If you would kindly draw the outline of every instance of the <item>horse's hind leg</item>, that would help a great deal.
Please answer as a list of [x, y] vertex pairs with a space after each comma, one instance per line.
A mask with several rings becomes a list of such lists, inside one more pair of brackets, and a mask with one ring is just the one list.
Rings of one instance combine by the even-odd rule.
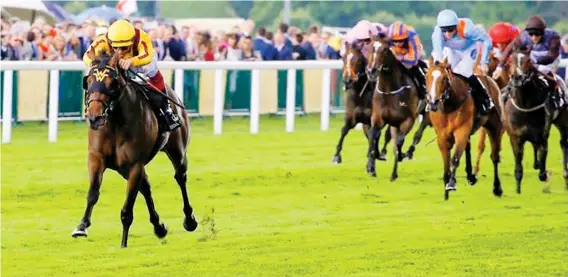
[[485, 128], [481, 128], [479, 131], [479, 135], [477, 151], [477, 155], [475, 169], [474, 167], [473, 173], [474, 177], [479, 173], [480, 169], [480, 164], [485, 148], [485, 141], [487, 132]]
[[181, 191], [183, 202], [183, 210], [185, 217], [183, 225], [186, 230], [192, 232], [198, 227], [198, 223], [193, 213], [193, 208], [191, 205], [188, 197], [186, 185], [187, 181], [187, 157], [181, 149], [186, 149], [181, 147], [177, 147], [173, 148], [169, 148], [165, 151], [175, 169], [175, 173], [174, 177]]
[[[498, 169], [498, 165], [500, 161], [500, 155], [501, 145], [502, 141], [503, 129], [499, 128], [499, 125], [498, 125], [488, 130], [488, 133], [491, 144], [491, 158], [493, 163], [494, 171], [494, 185], [493, 194], [498, 197], [502, 196], [503, 192], [500, 181]], [[499, 124], [501, 123], [496, 123]]]
[[154, 202], [152, 197], [151, 190], [148, 177], [145, 173], [140, 184], [140, 192], [145, 198], [149, 214], [150, 221], [154, 227], [154, 231], [155, 235], [159, 238], [164, 238], [167, 234], [167, 227], [160, 221], [159, 216], [155, 208]]
[[563, 156], [563, 176], [565, 180], [565, 187], [568, 191], [568, 126], [561, 126], [563, 127], [558, 126], [558, 130], [560, 131], [561, 136], [560, 145], [562, 150]]
[[87, 196], [87, 205], [82, 219], [80, 223], [72, 233], [73, 237], [87, 237], [87, 229], [91, 224], [90, 220], [94, 206], [98, 201], [100, 193], [100, 187], [102, 183], [103, 174], [105, 169], [104, 165], [103, 158], [99, 153], [89, 152], [88, 157], [88, 166], [90, 183], [90, 187]]
[[398, 173], [399, 153], [400, 149], [399, 148], [399, 143], [400, 131], [398, 127], [395, 127], [389, 126], [388, 130], [390, 131], [391, 136], [395, 138], [396, 140], [394, 144], [393, 142], [393, 149], [394, 163], [393, 170], [392, 172], [390, 182], [395, 181], [398, 177]]
[[351, 117], [346, 116], [344, 122], [344, 124], [341, 131], [341, 135], [338, 143], [336, 147], [336, 152], [333, 159], [333, 163], [335, 164], [339, 164], [343, 161], [340, 154], [342, 150], [342, 146], [345, 138], [351, 129], [355, 126]]
[[473, 174], [472, 170], [471, 151], [471, 144], [469, 140], [468, 141], [465, 150], [465, 154], [466, 164], [465, 169], [467, 176], [467, 177], [469, 184], [473, 186], [477, 181], [475, 174]]
[[533, 167], [536, 171], [537, 170], [540, 168], [540, 164], [538, 158], [538, 147], [533, 142], [532, 147], [533, 145], [534, 158]]
[[421, 122], [417, 131], [414, 135], [412, 144], [409, 148], [406, 154], [409, 160], [413, 160], [413, 156], [416, 146], [418, 145], [422, 138], [423, 134], [425, 130], [430, 124], [429, 116], [426, 114]]
[[[385, 135], [385, 140], [381, 151], [379, 152], [377, 151], [378, 155], [377, 159], [382, 161], [386, 161], [387, 159], [387, 146], [390, 141], [391, 141], [392, 137], [392, 135], [390, 129], [391, 126], [389, 124], [389, 128], [387, 128], [386, 127], [384, 137]], [[377, 149], [378, 149], [378, 143], [377, 145]]]

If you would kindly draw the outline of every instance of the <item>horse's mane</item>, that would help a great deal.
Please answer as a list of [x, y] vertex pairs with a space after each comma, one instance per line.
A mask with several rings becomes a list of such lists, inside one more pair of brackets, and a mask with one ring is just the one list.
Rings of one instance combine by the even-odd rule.
[[114, 55], [109, 52], [105, 51], [103, 51], [96, 57], [94, 59], [92, 63], [93, 66], [96, 66], [100, 68], [103, 68], [107, 66], [110, 66], [110, 64], [109, 64]]

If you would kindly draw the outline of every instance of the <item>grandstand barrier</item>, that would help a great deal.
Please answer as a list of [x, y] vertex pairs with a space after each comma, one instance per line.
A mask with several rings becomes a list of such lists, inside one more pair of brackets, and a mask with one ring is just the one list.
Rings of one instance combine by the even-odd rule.
[[[341, 98], [338, 94], [331, 100], [331, 82], [336, 81], [334, 90], [340, 90], [340, 81], [331, 78], [332, 71], [342, 67], [342, 61], [338, 60], [332, 61], [274, 61], [252, 62], [247, 61], [187, 62], [161, 61], [158, 65], [166, 77], [171, 75], [174, 89], [190, 113], [208, 115], [213, 114], [214, 134], [218, 135], [222, 133], [223, 116], [227, 98], [232, 91], [229, 80], [231, 71], [237, 70], [246, 72], [244, 79], [250, 79], [250, 83], [236, 88], [246, 88], [249, 92], [240, 91], [239, 102], [243, 103], [242, 97], [249, 97], [247, 109], [237, 108], [234, 113], [250, 115], [250, 134], [259, 133], [259, 114], [264, 113], [281, 113], [279, 107], [285, 106], [285, 132], [293, 132], [295, 125], [295, 115], [303, 109], [306, 101], [312, 103], [307, 112], [320, 112], [320, 128], [323, 132], [329, 129], [329, 118], [332, 102], [339, 103]], [[57, 62], [1, 61], [0, 65], [2, 84], [1, 89], [2, 143], [10, 143], [12, 124], [20, 112], [25, 120], [44, 120], [46, 111], [48, 124], [48, 141], [53, 142], [57, 141], [58, 120], [82, 120], [83, 101], [82, 94], [69, 94], [68, 90], [79, 90], [78, 76], [82, 76], [87, 72], [83, 62]], [[271, 98], [264, 90], [270, 90], [278, 96], [267, 100], [276, 107], [261, 107], [260, 96], [262, 82], [274, 83], [274, 88], [262, 86], [263, 98]], [[321, 95], [314, 95], [314, 86], [304, 86], [304, 82], [318, 82], [321, 88]], [[199, 89], [209, 91], [212, 84], [213, 99], [205, 99], [204, 95], [199, 95]], [[40, 104], [34, 103], [33, 98], [47, 98], [47, 110]], [[36, 95], [20, 95], [13, 90], [24, 89], [28, 91], [37, 91]], [[188, 87], [186, 75], [197, 80]], [[568, 59], [562, 59], [559, 67], [568, 67]], [[69, 80], [63, 77], [68, 72], [78, 80]], [[48, 83], [48, 91], [42, 91], [41, 83]], [[320, 70], [317, 75], [308, 70]], [[173, 69], [173, 75], [165, 73]], [[321, 106], [313, 103], [317, 101], [321, 101]], [[199, 107], [204, 107], [211, 111], [204, 111]], [[70, 105], [79, 106], [74, 108], [69, 108]], [[337, 72], [340, 80], [341, 71]], [[565, 78], [568, 79], [568, 69]]]
[[[198, 85], [194, 84], [192, 89], [213, 85], [213, 100], [201, 105], [208, 100], [201, 96], [192, 96], [194, 101], [199, 101], [201, 106], [212, 106], [213, 124], [214, 135], [221, 135], [227, 87], [228, 74], [224, 71], [250, 71], [250, 98], [247, 102], [251, 105], [245, 113], [250, 116], [250, 134], [259, 133], [259, 117], [261, 113], [261, 82], [274, 83], [273, 93], [284, 90], [278, 84], [278, 72], [284, 72], [285, 80], [285, 132], [294, 132], [295, 116], [298, 111], [298, 104], [304, 101], [297, 101], [297, 71], [306, 77], [306, 83], [312, 82], [310, 95], [305, 95], [311, 106], [308, 112], [320, 112], [320, 128], [323, 132], [329, 129], [329, 118], [331, 111], [331, 96], [332, 70], [341, 69], [343, 63], [339, 60], [319, 60], [317, 61], [268, 61], [258, 62], [246, 61], [186, 62], [164, 61], [159, 62], [159, 68], [163, 71], [173, 70], [173, 88], [180, 99], [186, 103], [187, 95], [184, 75], [189, 71], [214, 72], [213, 76], [201, 76]], [[54, 62], [38, 61], [1, 61], [0, 68], [2, 72], [2, 142], [8, 144], [11, 140], [12, 123], [16, 120], [14, 110], [24, 113], [25, 120], [44, 120], [42, 113], [46, 110], [36, 103], [32, 103], [34, 99], [45, 97], [47, 101], [48, 141], [57, 142], [58, 120], [77, 120], [82, 119], [81, 111], [84, 107], [82, 93], [69, 96], [67, 90], [81, 91], [76, 82], [61, 81], [65, 72], [86, 74], [86, 68], [82, 62], [58, 61]], [[14, 93], [14, 88], [20, 90], [22, 86], [27, 86], [27, 90], [35, 93], [14, 101], [14, 97], [19, 97], [18, 93]], [[68, 100], [79, 106], [79, 113], [75, 110], [61, 107], [67, 105]], [[273, 113], [278, 113], [278, 96], [271, 100], [275, 105]], [[46, 93], [40, 86], [45, 83], [49, 84]], [[263, 107], [263, 113], [271, 113], [270, 108]], [[197, 112], [205, 115], [210, 114], [197, 108]], [[314, 88], [322, 89], [314, 95]], [[81, 103], [78, 103], [77, 96], [80, 96]], [[28, 109], [25, 113], [21, 108]], [[77, 74], [71, 74], [77, 79]], [[314, 103], [321, 101], [321, 105]], [[242, 75], [249, 79], [247, 74]], [[45, 76], [46, 71], [50, 72]]]

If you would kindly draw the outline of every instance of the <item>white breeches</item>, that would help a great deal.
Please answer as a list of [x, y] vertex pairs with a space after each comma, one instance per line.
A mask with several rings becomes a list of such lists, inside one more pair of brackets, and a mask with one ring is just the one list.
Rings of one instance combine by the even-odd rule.
[[447, 57], [450, 64], [453, 72], [461, 75], [465, 77], [469, 77], [473, 75], [473, 68], [475, 60], [473, 56], [476, 54], [477, 44], [473, 44], [472, 46], [463, 51], [452, 49], [444, 46], [443, 53], [443, 60]]
[[541, 73], [545, 74], [549, 74], [554, 68], [558, 67], [559, 64], [561, 59], [560, 60], [560, 55], [553, 63], [546, 65], [538, 65], [537, 68]]
[[132, 67], [133, 70], [137, 73], [141, 73], [149, 77], [150, 78], [154, 77], [157, 73], [158, 71], [158, 67], [157, 54], [154, 54], [151, 62], [148, 64], [144, 66], [138, 67]]

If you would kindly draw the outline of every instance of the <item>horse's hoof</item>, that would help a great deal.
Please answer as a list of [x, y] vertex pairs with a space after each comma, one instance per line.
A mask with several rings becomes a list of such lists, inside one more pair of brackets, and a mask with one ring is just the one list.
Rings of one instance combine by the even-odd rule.
[[521, 194], [521, 188], [519, 187], [517, 187], [516, 192], [517, 194]]
[[191, 232], [195, 231], [197, 229], [198, 225], [198, 223], [194, 215], [190, 215], [192, 216], [189, 218], [186, 217], [183, 225], [186, 231]]
[[447, 191], [456, 191], [457, 189], [456, 183], [455, 180], [452, 179], [446, 184], [445, 189]]
[[71, 235], [75, 238], [82, 237], [87, 237], [87, 230], [83, 228], [79, 228], [79, 227], [73, 231]]
[[160, 225], [156, 227], [154, 227], [154, 232], [157, 237], [161, 239], [165, 237], [166, 236], [168, 232], [167, 227], [164, 223], [160, 223]]
[[390, 181], [392, 182], [396, 180], [398, 177], [398, 175], [396, 174], [392, 174]]
[[539, 173], [539, 179], [541, 182], [545, 182], [548, 181], [550, 174], [549, 172], [543, 172]]
[[379, 154], [377, 158], [377, 160], [383, 161], [387, 161], [387, 152], [386, 150], [382, 150]]
[[374, 168], [370, 169], [367, 169], [367, 174], [371, 177], [376, 177], [376, 172]]
[[478, 180], [476, 176], [477, 175], [470, 175], [472, 176], [468, 176], [468, 181], [471, 186], [475, 185], [476, 184]]
[[540, 168], [540, 164], [538, 162], [533, 164], [533, 169], [538, 170]]
[[502, 196], [503, 192], [502, 188], [498, 187], [500, 188], [496, 189], [494, 187], [493, 192], [493, 193], [495, 196], [500, 197]]
[[408, 159], [408, 160], [412, 160], [413, 158], [413, 152], [409, 151], [405, 154]]
[[400, 153], [398, 156], [398, 162], [402, 162], [406, 157], [406, 154], [404, 153]]
[[334, 156], [333, 161], [334, 164], [338, 164], [342, 163], [342, 159], [341, 156]]
[[449, 191], [446, 190], [444, 193], [444, 199], [446, 202], [449, 198]]

